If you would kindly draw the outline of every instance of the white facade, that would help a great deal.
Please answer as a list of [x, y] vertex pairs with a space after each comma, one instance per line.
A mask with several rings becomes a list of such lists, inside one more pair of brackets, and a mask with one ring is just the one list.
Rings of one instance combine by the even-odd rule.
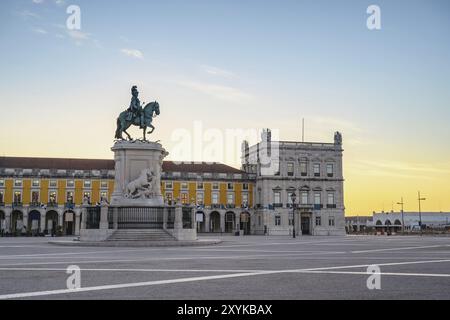
[[450, 212], [423, 212], [420, 214], [417, 212], [403, 212], [403, 216], [401, 212], [394, 212], [380, 212], [378, 213], [374, 212], [373, 215], [372, 227], [377, 227], [400, 228], [404, 222], [405, 230], [411, 230], [420, 229], [420, 221], [422, 221], [423, 228], [443, 228], [450, 225]]
[[[345, 235], [344, 200], [343, 196], [342, 145], [342, 137], [340, 133], [336, 132], [334, 143], [323, 143], [272, 141], [270, 130], [264, 130], [261, 142], [249, 148], [247, 142], [243, 142], [243, 170], [249, 173], [256, 174], [256, 182], [254, 190], [255, 207], [253, 233], [258, 234], [284, 235], [292, 234], [295, 224], [295, 231], [297, 235]], [[295, 207], [295, 217], [293, 213], [291, 196], [293, 192], [296, 196]]]

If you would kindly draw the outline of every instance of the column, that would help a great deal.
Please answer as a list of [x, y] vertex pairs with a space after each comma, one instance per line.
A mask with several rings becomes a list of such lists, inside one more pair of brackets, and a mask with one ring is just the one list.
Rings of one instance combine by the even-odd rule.
[[10, 210], [6, 210], [5, 215], [5, 232], [6, 232], [10, 233], [11, 231], [11, 212]]
[[205, 227], [205, 232], [210, 232], [210, 213], [211, 213], [210, 211], [208, 212], [205, 211], [204, 214], [205, 212], [205, 219], [204, 223]]
[[163, 210], [163, 230], [166, 230], [167, 228], [168, 211], [167, 207], [164, 207]]
[[87, 212], [87, 210], [85, 206], [83, 205], [81, 208], [81, 224], [80, 229], [82, 230], [86, 229]]
[[109, 207], [106, 203], [102, 203], [100, 213], [100, 220], [99, 229], [107, 229], [109, 228], [108, 217], [108, 207]]
[[75, 213], [75, 235], [78, 236], [80, 235], [80, 219], [81, 213], [78, 209]]
[[63, 224], [63, 212], [60, 212], [59, 210], [58, 215], [58, 226], [61, 226], [62, 228]]
[[119, 211], [118, 207], [114, 207], [113, 210], [113, 229], [117, 230], [118, 228], [118, 219]]
[[174, 230], [178, 230], [183, 229], [182, 214], [182, 208], [181, 204], [177, 203], [176, 207], [175, 208], [175, 217], [174, 226]]
[[225, 231], [225, 212], [223, 211], [221, 212], [220, 213], [220, 228], [222, 233], [226, 232]]
[[191, 217], [192, 223], [191, 225], [192, 229], [198, 230], [197, 229], [196, 212], [197, 211], [193, 209], [196, 207], [192, 206], [191, 207]]
[[[25, 232], [28, 231], [28, 213], [23, 212], [23, 225], [25, 229]], [[24, 210], [26, 210], [25, 208]]]
[[40, 210], [40, 232], [43, 233], [46, 228], [46, 215], [44, 210]]

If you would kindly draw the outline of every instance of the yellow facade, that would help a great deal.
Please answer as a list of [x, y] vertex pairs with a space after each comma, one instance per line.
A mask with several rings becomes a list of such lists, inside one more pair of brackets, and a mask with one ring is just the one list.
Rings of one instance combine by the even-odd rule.
[[57, 185], [58, 186], [57, 193], [57, 201], [58, 205], [63, 205], [65, 204], [66, 194], [66, 180], [58, 180]]
[[49, 180], [47, 179], [41, 179], [40, 182], [40, 202], [43, 203], [47, 203], [48, 201], [48, 192]]
[[[100, 202], [100, 198], [101, 192], [107, 192], [108, 198], [110, 198], [114, 190], [114, 179], [107, 179], [107, 189], [101, 187], [101, 180], [91, 180], [91, 189], [84, 189], [84, 179], [78, 179], [74, 180], [74, 188], [67, 188], [67, 179], [59, 179], [57, 182], [57, 201], [58, 205], [64, 205], [67, 201], [67, 191], [74, 191], [73, 199], [76, 205], [81, 205], [83, 201], [83, 196], [85, 191], [89, 191], [91, 195], [91, 203], [95, 203]], [[227, 192], [233, 192], [235, 196], [234, 204], [238, 207], [242, 205], [242, 193], [248, 193], [248, 205], [253, 207], [253, 189], [254, 187], [252, 183], [248, 183], [248, 190], [243, 190], [243, 182], [232, 182], [234, 186], [232, 191], [227, 189], [227, 182], [214, 182], [219, 184], [219, 190], [212, 190], [213, 181], [203, 182], [203, 189], [198, 190], [204, 194], [203, 201], [205, 206], [211, 206], [212, 202], [212, 191], [219, 191], [219, 204], [223, 205], [227, 205]], [[162, 181], [161, 186], [162, 195], [166, 198], [166, 193], [173, 192], [173, 200], [177, 199], [181, 200], [181, 194], [187, 194], [187, 203], [197, 202], [197, 186], [197, 182], [191, 181], [172, 181], [172, 189], [165, 189], [165, 181]], [[12, 205], [13, 199], [14, 191], [22, 191], [22, 201], [24, 205], [28, 205], [32, 202], [31, 191], [37, 189], [32, 187], [32, 181], [36, 179], [22, 179], [22, 187], [14, 187], [14, 179], [5, 179], [4, 192], [4, 201], [6, 205]], [[39, 201], [46, 204], [49, 200], [49, 179], [38, 179], [40, 181], [39, 196]], [[180, 190], [182, 183], [187, 185], [187, 189]]]
[[13, 181], [12, 179], [8, 179], [6, 180], [5, 181], [5, 201], [4, 199], [6, 205], [11, 205], [13, 201]]

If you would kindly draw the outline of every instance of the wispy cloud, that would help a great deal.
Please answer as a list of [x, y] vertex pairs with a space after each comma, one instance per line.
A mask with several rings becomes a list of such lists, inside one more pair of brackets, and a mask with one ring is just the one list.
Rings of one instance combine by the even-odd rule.
[[120, 50], [123, 54], [130, 57], [139, 59], [143, 59], [144, 57], [143, 53], [139, 50], [135, 49], [130, 49], [124, 48]]
[[438, 165], [430, 163], [425, 164], [421, 163], [412, 163], [396, 161], [382, 161], [362, 160], [357, 161], [362, 167], [371, 168], [377, 168], [380, 170], [399, 172], [412, 172], [427, 173], [446, 174], [450, 174], [450, 168], [444, 168]]
[[18, 15], [22, 17], [22, 18], [26, 20], [31, 18], [35, 19], [39, 19], [41, 18], [38, 14], [28, 10], [25, 10], [18, 12]]
[[32, 0], [32, 2], [36, 4], [40, 4], [44, 2], [44, 0]]
[[39, 34], [48, 34], [48, 33], [45, 29], [39, 28], [33, 28], [32, 31]]
[[190, 81], [182, 81], [177, 83], [182, 86], [201, 93], [206, 94], [215, 98], [229, 101], [238, 102], [248, 101], [248, 100], [253, 98], [253, 96], [240, 90], [236, 88], [220, 85]]
[[233, 72], [223, 69], [220, 68], [207, 65], [202, 65], [202, 69], [207, 73], [211, 75], [223, 77], [227, 78], [231, 78], [235, 77], [235, 74]]

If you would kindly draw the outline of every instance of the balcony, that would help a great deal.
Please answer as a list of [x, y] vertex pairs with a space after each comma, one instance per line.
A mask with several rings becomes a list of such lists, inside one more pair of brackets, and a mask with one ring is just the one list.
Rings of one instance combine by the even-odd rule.
[[324, 207], [323, 206], [322, 204], [314, 204], [314, 210], [320, 210]]
[[31, 208], [39, 208], [41, 207], [41, 203], [39, 202], [31, 202], [29, 206]]
[[332, 177], [335, 175], [332, 173], [327, 173], [327, 177]]
[[23, 203], [18, 201], [14, 201], [12, 205], [14, 206], [12, 207], [22, 207], [23, 205]]
[[65, 208], [72, 209], [75, 207], [75, 203], [71, 202], [66, 202], [65, 204]]
[[4, 202], [0, 202], [0, 207], [6, 206], [5, 205], [5, 203]]
[[224, 207], [220, 204], [212, 204], [211, 207], [213, 209], [221, 209]]
[[226, 207], [228, 209], [233, 209], [237, 206], [234, 204], [227, 204]]
[[279, 208], [283, 207], [283, 204], [281, 203], [273, 203], [273, 207], [275, 208]]
[[336, 204], [327, 204], [327, 208], [330, 208], [328, 209], [332, 208], [336, 208]]
[[47, 203], [47, 207], [58, 207], [58, 205], [56, 201], [51, 201]]

